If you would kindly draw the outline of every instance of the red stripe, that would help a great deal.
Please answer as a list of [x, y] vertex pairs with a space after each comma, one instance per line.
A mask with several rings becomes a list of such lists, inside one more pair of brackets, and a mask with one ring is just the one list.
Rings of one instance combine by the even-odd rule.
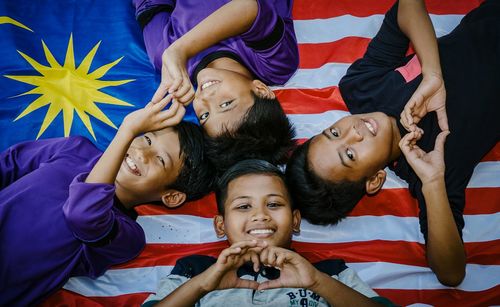
[[[416, 242], [398, 241], [373, 240], [364, 242], [330, 243], [293, 242], [291, 247], [312, 262], [335, 258], [341, 258], [348, 262], [376, 262], [380, 261], [401, 264], [427, 267], [424, 245]], [[190, 255], [196, 254], [217, 257], [223, 249], [229, 246], [227, 241], [213, 243], [193, 244], [147, 244], [143, 252], [135, 260], [113, 267], [115, 269], [148, 267], [162, 265], [168, 265], [173, 266], [178, 259]], [[500, 265], [499, 253], [500, 255], [500, 240], [483, 242], [465, 243], [465, 247], [468, 257], [466, 262], [487, 265]], [[386, 251], [398, 251], [390, 254]]]
[[347, 37], [337, 41], [325, 43], [305, 44], [298, 44], [300, 57], [299, 68], [304, 69], [311, 69], [318, 68], [327, 63], [351, 63], [363, 56], [371, 39], [359, 37]]
[[214, 192], [210, 194], [199, 200], [186, 203], [180, 207], [175, 209], [169, 209], [163, 206], [155, 205], [142, 205], [135, 208], [139, 215], [192, 215], [202, 217], [211, 218], [217, 215], [217, 211]]
[[455, 289], [425, 290], [374, 289], [379, 295], [388, 298], [394, 303], [403, 306], [419, 303], [431, 306], [485, 306], [500, 305], [500, 285], [499, 285], [490, 289], [482, 291], [472, 292]]
[[281, 104], [286, 114], [315, 114], [322, 113], [326, 111], [335, 110], [347, 111], [347, 109], [337, 86], [333, 86], [328, 88], [318, 89], [294, 89], [276, 90], [275, 93]]
[[40, 305], [41, 307], [70, 306], [84, 306], [88, 307], [92, 306], [140, 306], [149, 295], [149, 293], [138, 293], [109, 297], [86, 297], [70, 291], [62, 289], [52, 295]]
[[[292, 13], [294, 20], [315, 19], [324, 19], [348, 14], [359, 17], [366, 17], [375, 14], [384, 14], [393, 4], [395, 0], [356, 0], [358, 1], [342, 0], [331, 1], [329, 0], [317, 0], [313, 1], [307, 0], [295, 0]], [[479, 5], [483, 1], [479, 0], [426, 0], [426, 6], [430, 14], [465, 14]]]

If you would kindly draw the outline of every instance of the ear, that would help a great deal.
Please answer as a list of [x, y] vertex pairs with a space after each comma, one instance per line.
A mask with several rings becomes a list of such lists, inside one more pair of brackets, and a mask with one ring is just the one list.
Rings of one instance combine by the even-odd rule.
[[225, 236], [224, 221], [224, 219], [222, 215], [216, 215], [214, 218], [213, 223], [214, 229], [218, 238], [221, 238]]
[[366, 192], [371, 195], [377, 193], [382, 187], [385, 182], [386, 178], [386, 172], [383, 170], [379, 170], [372, 176], [367, 179], [365, 189], [366, 187]]
[[273, 91], [265, 84], [262, 81], [258, 80], [254, 80], [252, 81], [253, 87], [252, 89], [257, 96], [268, 99], [274, 99], [275, 97], [275, 95]]
[[300, 233], [301, 215], [299, 210], [298, 209], [294, 209], [292, 213], [292, 231], [295, 233]]
[[182, 192], [176, 190], [170, 189], [165, 192], [161, 197], [161, 199], [164, 205], [168, 208], [174, 208], [178, 207], [184, 203], [186, 199], [186, 194]]

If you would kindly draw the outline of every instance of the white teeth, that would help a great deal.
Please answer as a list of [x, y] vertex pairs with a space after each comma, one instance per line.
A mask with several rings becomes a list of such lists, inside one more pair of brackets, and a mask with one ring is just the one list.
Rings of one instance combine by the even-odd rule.
[[373, 127], [369, 122], [365, 121], [364, 122], [366, 126], [369, 130], [371, 133], [375, 135], [375, 131]]
[[204, 82], [206, 83], [202, 84], [201, 89], [203, 90], [219, 82], [220, 81], [207, 81], [209, 82]]
[[249, 232], [249, 234], [253, 235], [254, 234], [270, 234], [274, 233], [274, 230], [270, 229], [254, 229]]
[[137, 170], [137, 166], [130, 157], [126, 157], [125, 162], [126, 160], [127, 165], [133, 170], [135, 170], [133, 171]]

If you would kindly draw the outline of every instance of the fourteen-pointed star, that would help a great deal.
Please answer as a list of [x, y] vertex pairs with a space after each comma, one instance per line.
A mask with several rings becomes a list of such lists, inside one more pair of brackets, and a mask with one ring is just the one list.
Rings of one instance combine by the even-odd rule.
[[116, 129], [116, 127], [106, 115], [97, 107], [96, 102], [107, 104], [126, 106], [133, 106], [128, 103], [100, 91], [103, 87], [118, 86], [134, 80], [122, 80], [112, 81], [98, 80], [120, 61], [123, 57], [100, 67], [89, 73], [89, 70], [100, 43], [99, 41], [85, 57], [77, 68], [76, 68], [73, 46], [73, 39], [71, 34], [68, 45], [64, 65], [60, 65], [42, 40], [43, 49], [49, 66], [43, 65], [22, 52], [18, 51], [21, 55], [40, 75], [25, 75], [21, 76], [7, 75], [5, 77], [36, 86], [31, 90], [14, 97], [31, 94], [40, 94], [14, 121], [19, 119], [42, 107], [49, 105], [48, 109], [37, 136], [37, 140], [62, 110], [63, 115], [64, 135], [69, 137], [75, 110], [78, 115], [91, 135], [96, 139], [88, 114]]

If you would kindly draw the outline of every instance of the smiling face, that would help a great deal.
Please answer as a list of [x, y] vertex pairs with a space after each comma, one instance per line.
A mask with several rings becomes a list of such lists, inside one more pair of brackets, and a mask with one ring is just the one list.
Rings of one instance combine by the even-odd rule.
[[315, 137], [311, 142], [308, 154], [308, 162], [313, 171], [321, 178], [332, 182], [351, 181], [357, 181], [375, 174], [378, 170], [382, 169], [391, 161], [397, 158], [400, 153], [398, 146], [400, 135], [395, 119], [380, 112], [347, 116], [341, 119]]
[[261, 82], [257, 80], [253, 80], [242, 74], [234, 71], [224, 69], [212, 68], [205, 68], [198, 73], [197, 78], [198, 87], [196, 91], [193, 106], [200, 123], [207, 134], [211, 137], [215, 137], [221, 134], [226, 128], [232, 131], [235, 129], [249, 109], [254, 103], [254, 98], [251, 92], [260, 93], [263, 85], [265, 92], [269, 91], [274, 96], [270, 90]]
[[274, 175], [258, 174], [249, 174], [236, 178], [229, 183], [227, 193], [227, 197], [224, 205], [225, 209], [224, 217], [218, 215], [215, 220], [215, 225], [216, 231], [219, 236], [226, 235], [230, 244], [246, 240], [265, 240], [269, 245], [287, 248], [290, 246], [293, 231], [298, 231], [300, 226], [300, 213], [296, 210], [292, 210], [290, 197], [286, 187], [282, 179]]
[[178, 134], [173, 128], [167, 128], [162, 130], [147, 133], [134, 139], [127, 151], [116, 178], [115, 183], [117, 191], [117, 195], [126, 195], [126, 199], [133, 199], [135, 203], [140, 203], [161, 200], [162, 195], [167, 191], [167, 187], [174, 182], [179, 174], [183, 164], [180, 154], [180, 146]]

